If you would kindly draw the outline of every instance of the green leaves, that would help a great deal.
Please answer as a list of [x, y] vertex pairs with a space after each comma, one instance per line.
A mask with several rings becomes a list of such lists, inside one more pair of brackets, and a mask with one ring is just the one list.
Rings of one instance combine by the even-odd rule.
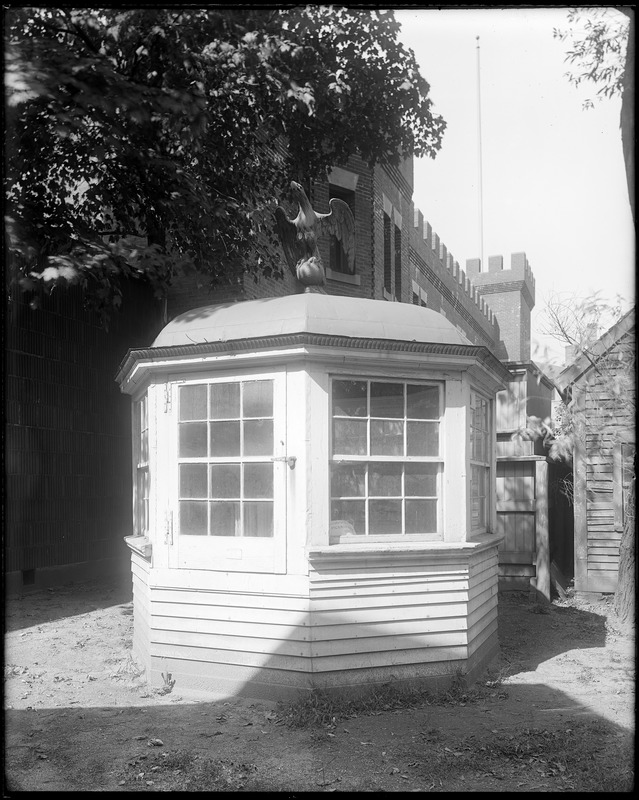
[[[9, 246], [13, 281], [30, 290], [79, 281], [104, 314], [118, 299], [118, 281], [124, 277], [143, 276], [161, 293], [180, 271], [197, 271], [212, 283], [235, 280], [242, 271], [280, 273], [278, 244], [272, 234], [272, 213], [291, 177], [323, 178], [329, 168], [358, 153], [371, 163], [403, 154], [432, 155], [439, 149], [445, 124], [432, 110], [426, 82], [421, 78], [413, 55], [396, 40], [399, 28], [391, 12], [312, 6], [274, 9], [244, 8], [10, 9], [6, 16], [8, 162], [6, 188], [12, 229]], [[144, 237], [144, 247], [128, 247], [130, 236]]]

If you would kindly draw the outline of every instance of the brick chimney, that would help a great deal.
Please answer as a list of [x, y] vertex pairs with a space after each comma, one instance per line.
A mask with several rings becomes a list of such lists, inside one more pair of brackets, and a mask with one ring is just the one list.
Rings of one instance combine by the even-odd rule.
[[478, 295], [483, 298], [496, 317], [500, 332], [500, 339], [496, 354], [501, 361], [520, 362], [529, 362], [531, 357], [531, 312], [535, 304], [535, 280], [524, 252], [511, 254], [511, 269], [504, 269], [502, 255], [490, 256], [488, 262], [488, 272], [481, 272], [481, 259], [471, 259], [466, 262], [467, 274]]

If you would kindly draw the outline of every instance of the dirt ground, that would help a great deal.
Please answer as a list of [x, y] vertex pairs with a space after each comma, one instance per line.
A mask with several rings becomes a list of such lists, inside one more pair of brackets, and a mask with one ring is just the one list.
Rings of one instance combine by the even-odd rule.
[[500, 596], [500, 657], [470, 690], [405, 708], [384, 702], [368, 713], [337, 714], [329, 723], [295, 728], [285, 707], [237, 698], [212, 704], [149, 688], [131, 656], [132, 610], [130, 585], [95, 582], [35, 592], [7, 601], [5, 623], [5, 797], [23, 791], [173, 791], [180, 790], [317, 792], [326, 791], [630, 791], [633, 785], [635, 641], [623, 636], [608, 619], [608, 599], [586, 602], [571, 598], [541, 606], [518, 594]]

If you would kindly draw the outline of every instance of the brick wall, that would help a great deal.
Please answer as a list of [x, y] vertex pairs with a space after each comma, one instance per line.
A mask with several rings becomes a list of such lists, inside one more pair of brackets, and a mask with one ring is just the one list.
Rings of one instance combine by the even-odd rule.
[[487, 271], [482, 272], [479, 258], [467, 261], [467, 271], [474, 287], [479, 294], [489, 305], [499, 322], [499, 340], [497, 344], [496, 354], [501, 360], [519, 362], [529, 361], [531, 356], [531, 311], [535, 304], [535, 281], [525, 253], [513, 253], [511, 257], [511, 265], [509, 269], [503, 269], [503, 256], [490, 256]]
[[494, 308], [485, 304], [475, 290], [469, 278], [418, 209], [413, 208], [410, 241], [410, 258], [413, 280], [427, 295], [427, 307], [445, 315], [454, 325], [464, 333], [473, 344], [486, 346], [494, 350], [499, 340], [499, 326]]

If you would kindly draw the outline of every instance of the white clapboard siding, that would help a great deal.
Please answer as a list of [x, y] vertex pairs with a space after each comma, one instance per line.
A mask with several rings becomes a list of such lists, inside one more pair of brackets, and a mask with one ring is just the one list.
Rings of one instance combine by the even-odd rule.
[[209, 573], [197, 570], [155, 570], [152, 577], [150, 649], [153, 660], [170, 660], [174, 672], [179, 673], [178, 662], [197, 661], [202, 665], [194, 670], [203, 675], [216, 671], [206, 664], [219, 664], [222, 672], [232, 676], [234, 667], [248, 667], [306, 672], [311, 658], [308, 650], [309, 628], [308, 601], [307, 582], [306, 576], [276, 576], [230, 573]]
[[361, 638], [329, 639], [321, 641], [312, 641], [310, 647], [312, 657], [340, 655], [366, 654], [366, 659], [371, 653], [388, 652], [399, 650], [410, 650], [449, 647], [466, 644], [466, 638], [465, 631], [454, 631], [436, 632], [410, 634], [371, 636], [362, 636]]
[[137, 554], [132, 552], [131, 560], [133, 599], [133, 645], [132, 649], [134, 658], [149, 672], [151, 663], [150, 646], [150, 639], [151, 619], [148, 584], [150, 567], [148, 562]]
[[[197, 634], [203, 637], [215, 636], [216, 641], [232, 641], [238, 637], [240, 620], [225, 620], [204, 618], [200, 616], [190, 617], [155, 616], [155, 630], [181, 632], [185, 634]], [[303, 624], [296, 624], [293, 617], [289, 617], [289, 624], [279, 624], [246, 620], [241, 620], [241, 631], [242, 637], [258, 640], [264, 642], [263, 646], [267, 652], [274, 648], [272, 642], [304, 642], [310, 639], [310, 626]]]
[[322, 625], [312, 624], [312, 639], [314, 643], [323, 641], [342, 640], [368, 639], [384, 637], [391, 637], [399, 641], [401, 637], [414, 636], [426, 633], [434, 633], [466, 631], [466, 618], [452, 618], [445, 619], [421, 618], [406, 620], [381, 620], [363, 623], [358, 613], [356, 622], [351, 622], [347, 615]]
[[213, 649], [238, 653], [253, 653], [259, 655], [272, 655], [276, 650], [278, 655], [308, 657], [309, 649], [309, 642], [285, 639], [279, 641], [271, 639], [238, 635], [214, 634], [185, 630], [170, 630], [154, 627], [153, 631], [154, 643], [158, 641], [169, 644], [191, 647]]
[[494, 647], [497, 648], [497, 640], [498, 622], [496, 614], [495, 617], [485, 626], [476, 632], [476, 634], [468, 646], [468, 657], [470, 657], [482, 647], [491, 641], [491, 639], [494, 640]]
[[271, 576], [186, 570], [150, 570], [139, 564], [134, 573], [134, 585], [141, 599], [140, 627], [147, 627], [147, 640], [140, 648], [151, 665], [149, 673], [156, 682], [165, 671], [207, 691], [210, 687], [252, 683], [257, 686], [332, 685], [366, 682], [367, 670], [375, 681], [402, 675], [444, 676], [463, 664], [470, 654], [496, 639], [497, 547], [481, 547], [475, 553], [462, 550], [432, 553], [425, 551], [371, 558], [370, 554], [311, 560], [308, 576]]
[[237, 651], [211, 647], [205, 647], [189, 644], [170, 642], [157, 642], [152, 644], [152, 656], [163, 659], [197, 661], [205, 663], [266, 669], [304, 672], [308, 672], [308, 659], [280, 653], [266, 655], [262, 653], [247, 651]]
[[[491, 586], [487, 586], [484, 591], [473, 596], [468, 604], [468, 613], [469, 617], [485, 608], [496, 608], [497, 604], [497, 592]], [[470, 628], [472, 623], [469, 619], [467, 627]]]
[[428, 561], [423, 553], [415, 556], [415, 560], [411, 563], [405, 563], [404, 559], [398, 561], [389, 552], [388, 557], [388, 563], [383, 565], [376, 564], [369, 565], [364, 555], [356, 561], [351, 552], [350, 557], [344, 566], [332, 563], [329, 567], [311, 568], [311, 579], [316, 581], [326, 579], [337, 582], [342, 581], [347, 582], [364, 578], [371, 581], [393, 578], [422, 578], [426, 576], [435, 580], [445, 580], [459, 574], [460, 566], [458, 561], [445, 562], [440, 559]]
[[311, 606], [313, 671], [319, 673], [336, 670], [346, 671], [394, 665], [405, 665], [454, 660], [465, 657], [467, 641], [466, 628], [469, 577], [467, 564], [460, 564], [460, 555], [439, 554], [434, 558], [423, 552], [415, 555], [410, 561], [390, 555], [381, 564], [377, 558], [370, 564], [363, 553], [360, 561], [353, 556], [344, 564], [334, 560], [311, 566], [309, 573]]
[[[466, 658], [468, 650], [466, 646], [456, 645], [402, 650], [392, 650], [392, 660], [389, 660], [389, 652], [385, 650], [367, 653], [364, 659], [360, 653], [347, 656], [343, 654], [336, 655], [316, 656], [313, 660], [313, 673], [344, 672], [351, 670], [378, 668], [391, 668], [390, 679], [392, 675], [392, 668], [397, 668], [403, 665], [416, 665], [427, 664], [438, 665], [462, 660]], [[441, 667], [432, 670], [432, 674], [445, 674], [445, 668]]]
[[242, 594], [272, 596], [305, 596], [308, 592], [308, 578], [304, 575], [288, 575], [283, 579], [281, 575], [261, 573], [252, 573], [220, 572], [208, 569], [187, 569], [155, 568], [151, 576], [153, 589], [192, 590], [198, 593], [215, 592], [221, 593], [238, 592]]
[[496, 648], [497, 644], [498, 608], [497, 584], [498, 578], [498, 556], [493, 548], [492, 550], [478, 553], [471, 563], [470, 572], [472, 579], [469, 595], [468, 612], [468, 655], [471, 656], [492, 639]]
[[[170, 601], [154, 601], [152, 605], [154, 616], [159, 619], [176, 618], [238, 623], [265, 624], [285, 626], [290, 625], [292, 617], [296, 619], [296, 625], [309, 627], [310, 623], [307, 611], [304, 607], [288, 609], [272, 608], [267, 601], [263, 607], [256, 606], [234, 605], [230, 603], [190, 603], [182, 602], [177, 598]], [[274, 598], [264, 598], [268, 601]]]
[[[382, 621], [390, 623], [408, 620], [446, 620], [450, 618], [465, 617], [467, 610], [467, 602], [447, 602], [447, 595], [429, 596], [429, 602], [434, 596], [439, 598], [432, 606], [424, 603], [423, 597], [413, 595], [396, 603], [397, 598], [389, 605], [387, 597], [367, 598], [365, 605], [358, 605], [357, 610], [358, 621], [364, 624]], [[343, 623], [345, 616], [351, 609], [341, 601], [335, 608], [330, 601], [318, 601], [313, 607], [312, 617], [314, 631], [323, 626]]]
[[308, 611], [308, 596], [274, 595], [244, 592], [212, 591], [206, 591], [154, 588], [152, 596], [154, 602], [217, 607], [237, 608], [275, 610], [298, 612]]
[[492, 618], [497, 618], [497, 595], [490, 597], [482, 595], [482, 602], [475, 605], [472, 611], [469, 612], [467, 623], [467, 628], [470, 635], [476, 635], [479, 630], [489, 624]]
[[350, 589], [325, 585], [318, 588], [314, 586], [310, 599], [310, 610], [349, 608], [355, 604], [364, 607], [382, 607], [390, 601], [399, 604], [408, 604], [415, 602], [436, 606], [440, 603], [451, 602], [462, 602], [466, 600], [469, 587], [467, 580], [460, 580], [453, 584], [450, 580], [444, 585], [434, 586], [423, 581], [416, 581], [409, 583], [390, 582], [369, 586], [362, 581]]

